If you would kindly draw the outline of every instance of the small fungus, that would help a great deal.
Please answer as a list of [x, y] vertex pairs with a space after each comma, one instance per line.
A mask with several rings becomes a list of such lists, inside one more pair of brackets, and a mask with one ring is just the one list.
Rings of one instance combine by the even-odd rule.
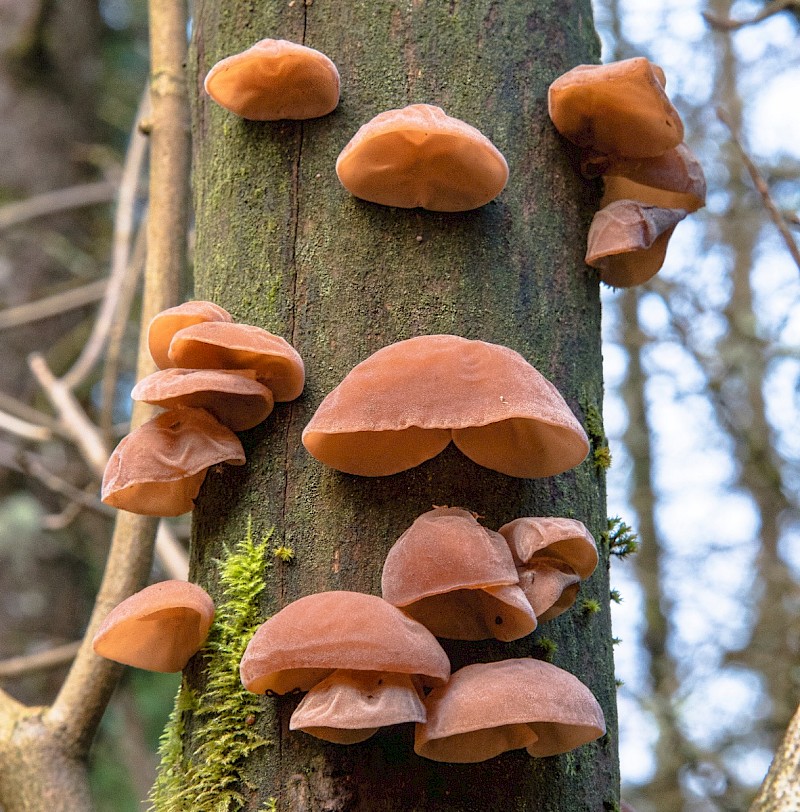
[[174, 516], [191, 511], [209, 467], [224, 462], [236, 465], [244, 465], [245, 457], [241, 443], [235, 434], [203, 409], [184, 407], [163, 412], [124, 437], [112, 453], [104, 472], [101, 494], [103, 502], [130, 512], [161, 517]]
[[566, 138], [579, 146], [601, 154], [637, 158], [658, 156], [682, 143], [684, 132], [681, 119], [665, 93], [663, 71], [642, 57], [601, 65], [579, 65], [556, 79], [550, 86], [548, 96], [549, 114], [557, 130]]
[[524, 659], [468, 665], [455, 672], [445, 686], [433, 689], [426, 699], [427, 721], [416, 725], [415, 747], [417, 754], [433, 760], [454, 763], [472, 763], [486, 760], [512, 749], [525, 748], [531, 756], [541, 757], [564, 753], [602, 736], [606, 732], [602, 709], [588, 688], [573, 675], [553, 665], [538, 660]]
[[148, 328], [148, 345], [151, 356], [159, 369], [165, 369], [175, 365], [170, 361], [168, 354], [169, 345], [174, 334], [179, 330], [194, 324], [210, 321], [233, 322], [230, 314], [220, 306], [208, 301], [195, 300], [186, 302], [160, 312], [152, 319]]
[[267, 38], [260, 41], [244, 51], [217, 62], [206, 75], [204, 86], [210, 97], [223, 107], [246, 119], [261, 121], [273, 121], [285, 119], [303, 120], [327, 115], [335, 109], [339, 101], [340, 79], [336, 66], [326, 55], [312, 48], [288, 41]]
[[202, 408], [208, 411], [221, 423], [236, 432], [250, 429], [263, 421], [272, 411], [274, 403], [271, 390], [255, 379], [255, 370], [231, 370], [170, 368], [155, 372], [138, 382], [131, 393], [133, 399], [153, 404], [168, 409], [184, 406]]
[[457, 212], [478, 208], [495, 198], [504, 188], [508, 178], [508, 167], [504, 157], [488, 138], [471, 125], [447, 115], [441, 108], [427, 104], [416, 104], [381, 113], [361, 127], [342, 151], [336, 163], [336, 172], [342, 184], [355, 196], [378, 204], [407, 208], [420, 207], [434, 211]]
[[381, 725], [418, 720], [423, 713], [419, 704], [421, 686], [441, 685], [449, 678], [450, 666], [447, 656], [432, 634], [425, 627], [379, 597], [347, 591], [335, 591], [312, 594], [289, 604], [259, 627], [246, 648], [240, 667], [241, 680], [246, 689], [254, 693], [284, 694], [297, 691], [308, 691], [309, 695], [298, 707], [290, 720], [290, 729], [300, 729], [324, 739], [339, 743], [353, 743], [367, 739]]
[[384, 598], [420, 622], [438, 637], [465, 640], [497, 639], [507, 641], [523, 637], [536, 629], [537, 619], [519, 585], [519, 579], [511, 552], [503, 536], [480, 525], [470, 512], [457, 508], [436, 508], [418, 517], [393, 545], [386, 558], [382, 578], [382, 593]]
[[251, 325], [215, 322], [207, 322], [191, 326], [177, 332], [170, 343], [169, 356], [173, 366], [194, 369], [255, 370], [256, 379], [269, 388], [276, 402], [291, 401], [298, 397], [302, 391], [305, 379], [304, 364], [299, 354], [286, 340], [259, 327]]
[[589, 452], [588, 437], [556, 388], [518, 353], [500, 345], [448, 335], [429, 335], [408, 339], [383, 348], [356, 366], [323, 401], [303, 432], [303, 443], [313, 456], [337, 470], [364, 476], [385, 476], [407, 470], [439, 454], [452, 441], [467, 456], [480, 465], [515, 477], [542, 477], [555, 475], [578, 465]]
[[586, 263], [600, 271], [600, 279], [611, 287], [629, 287], [644, 283], [659, 271], [665, 259], [669, 239], [676, 225], [687, 216], [687, 211], [682, 209], [671, 209], [645, 205], [633, 200], [617, 200], [598, 211], [592, 220], [587, 241]]
[[698, 160], [685, 145], [681, 144], [658, 157], [637, 159], [625, 158], [611, 160], [603, 172], [605, 192], [601, 202], [601, 207], [620, 199], [630, 199], [648, 205], [664, 208], [683, 209], [691, 213], [705, 205], [706, 193], [706, 182], [702, 168]]
[[582, 523], [573, 519], [553, 517], [525, 517], [516, 519], [500, 528], [499, 533], [506, 539], [520, 579], [520, 586], [530, 602], [539, 621], [545, 621], [555, 617], [568, 609], [575, 601], [581, 580], [588, 578], [597, 566], [598, 556], [594, 539]]
[[204, 644], [214, 616], [214, 605], [212, 599], [201, 587], [185, 581], [169, 580], [151, 585], [124, 600], [109, 613], [95, 634], [92, 645], [96, 654], [107, 659], [147, 670], [161, 672], [177, 672], [185, 668], [188, 661]]

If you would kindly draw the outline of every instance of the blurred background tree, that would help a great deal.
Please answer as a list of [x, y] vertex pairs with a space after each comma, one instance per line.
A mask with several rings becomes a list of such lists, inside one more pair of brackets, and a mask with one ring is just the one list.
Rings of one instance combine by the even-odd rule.
[[[757, 166], [789, 236], [797, 240], [800, 208], [800, 39], [797, 3], [712, 0], [594, 1], [605, 61], [643, 54], [666, 69], [669, 93], [686, 123], [687, 141], [705, 168], [709, 183], [708, 207], [677, 228], [663, 271], [641, 289], [605, 293], [606, 416], [615, 461], [609, 473], [610, 514], [618, 513], [640, 533], [640, 552], [612, 568], [623, 601], [616, 610], [623, 794], [640, 812], [710, 812], [747, 809], [800, 697], [800, 628], [798, 490], [798, 380], [800, 373], [800, 271], [749, 173], [741, 150]], [[108, 545], [112, 519], [96, 502], [97, 479], [60, 431], [25, 358], [39, 350], [57, 376], [69, 373], [92, 331], [114, 248], [115, 199], [122, 181], [130, 207], [129, 265], [140, 262], [142, 240], [137, 235], [146, 206], [135, 179], [120, 181], [147, 69], [146, 6], [142, 0], [19, 0], [0, 4], [0, 542], [0, 682], [13, 695], [30, 704], [50, 702], [64, 675], [64, 660], [85, 625]], [[176, 678], [128, 672], [116, 694], [93, 752], [96, 802], [99, 810], [137, 810], [153, 778], [155, 742], [171, 705]], [[129, 319], [118, 320], [103, 361], [81, 377], [73, 392], [112, 443], [124, 429], [136, 347], [136, 299]]]

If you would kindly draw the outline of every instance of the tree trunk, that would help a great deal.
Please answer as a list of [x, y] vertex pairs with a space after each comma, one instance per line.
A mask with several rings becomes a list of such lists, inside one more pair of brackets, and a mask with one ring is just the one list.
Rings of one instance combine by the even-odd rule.
[[[604, 474], [590, 459], [562, 476], [538, 480], [514, 479], [477, 466], [450, 447], [435, 459], [404, 473], [382, 478], [353, 477], [325, 468], [305, 452], [299, 437], [317, 405], [354, 365], [384, 345], [421, 334], [450, 333], [506, 345], [522, 354], [558, 387], [581, 420], [602, 405], [598, 282], [581, 261], [597, 190], [580, 180], [570, 148], [558, 138], [547, 117], [546, 88], [556, 76], [578, 63], [596, 61], [598, 48], [589, 2], [477, 0], [473, 2], [265, 3], [198, 2], [190, 67], [197, 99], [193, 119], [197, 232], [195, 296], [221, 303], [240, 321], [257, 324], [290, 340], [305, 359], [308, 380], [301, 399], [278, 407], [265, 423], [243, 435], [248, 465], [210, 474], [198, 501], [193, 538], [193, 578], [219, 594], [215, 563], [252, 529], [256, 538], [275, 528], [270, 544], [287, 544], [296, 552], [293, 564], [274, 563], [261, 604], [263, 618], [312, 591], [343, 589], [379, 594], [381, 569], [387, 550], [416, 517], [436, 503], [467, 507], [493, 529], [517, 516], [554, 515], [579, 518], [599, 537], [606, 526]], [[552, 661], [574, 673], [592, 689], [605, 710], [609, 733], [598, 742], [564, 756], [534, 760], [519, 750], [477, 765], [441, 765], [413, 754], [411, 725], [383, 730], [361, 745], [335, 746], [287, 729], [297, 698], [262, 699], [256, 727], [270, 743], [247, 761], [241, 786], [246, 808], [257, 809], [274, 797], [280, 810], [549, 810], [565, 812], [617, 809], [616, 716], [608, 598], [607, 549], [600, 566], [581, 594], [599, 600], [602, 610], [594, 614], [577, 607], [513, 644], [446, 642], [454, 669], [469, 662], [544, 655], [543, 637], [558, 645]], [[382, 111], [418, 102], [434, 103], [482, 130], [506, 155], [512, 176], [499, 199], [476, 211], [453, 215], [382, 207], [352, 198], [339, 184], [333, 169], [337, 155], [361, 124]], [[202, 80], [212, 63], [267, 36], [291, 39], [321, 50], [336, 62], [342, 77], [342, 103], [331, 116], [305, 122], [255, 123], [235, 118], [203, 95]], [[188, 686], [201, 695], [208, 676], [198, 669], [189, 673]], [[194, 722], [188, 712], [183, 748], [191, 754]]]

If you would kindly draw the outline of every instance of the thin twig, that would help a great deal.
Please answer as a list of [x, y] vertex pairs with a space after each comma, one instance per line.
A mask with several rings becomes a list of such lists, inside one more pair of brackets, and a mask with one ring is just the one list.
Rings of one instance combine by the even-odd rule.
[[143, 272], [146, 255], [146, 216], [135, 239], [128, 269], [118, 296], [116, 309], [107, 338], [107, 345], [101, 383], [100, 405], [98, 422], [103, 435], [107, 440], [112, 436], [115, 398], [119, 374], [123, 342], [137, 288]]
[[108, 179], [97, 182], [82, 184], [45, 193], [0, 207], [0, 230], [4, 230], [32, 219], [57, 213], [63, 211], [99, 204], [113, 202], [117, 193], [117, 183]]
[[750, 25], [756, 24], [787, 9], [800, 9], [800, 0], [773, 0], [748, 19], [738, 20], [720, 17], [710, 12], [703, 12], [702, 16], [711, 27], [723, 31], [734, 31]]
[[37, 424], [33, 424], [2, 411], [0, 411], [0, 430], [8, 432], [26, 440], [41, 441], [46, 441], [52, 439], [53, 433], [49, 428]]
[[54, 433], [64, 433], [60, 425], [57, 420], [50, 415], [39, 411], [28, 404], [0, 390], [0, 409], [16, 416], [28, 422], [49, 428]]
[[107, 286], [102, 305], [93, 326], [90, 336], [72, 367], [61, 379], [67, 388], [74, 389], [88, 376], [107, 345], [107, 337], [117, 313], [117, 303], [129, 269], [130, 247], [136, 214], [136, 203], [139, 180], [147, 151], [148, 139], [138, 128], [138, 122], [149, 113], [149, 93], [145, 92], [139, 104], [121, 179], [114, 224], [112, 260]]
[[794, 239], [780, 211], [772, 197], [768, 186], [755, 164], [745, 150], [735, 130], [731, 120], [724, 108], [718, 107], [717, 112], [718, 119], [728, 128], [733, 142], [739, 152], [743, 162], [749, 173], [756, 189], [759, 193], [770, 217], [780, 233], [795, 263], [800, 271], [800, 249]]
[[28, 359], [28, 365], [59, 416], [63, 426], [96, 476], [102, 477], [109, 456], [109, 452], [93, 423], [89, 419], [80, 404], [69, 389], [53, 375], [42, 355], [38, 353], [32, 353]]
[[18, 678], [33, 672], [53, 669], [67, 664], [73, 660], [80, 646], [80, 640], [56, 646], [42, 651], [10, 658], [0, 662], [0, 679]]
[[30, 323], [48, 318], [89, 305], [103, 298], [108, 284], [108, 280], [101, 279], [82, 286], [41, 298], [31, 302], [3, 309], [0, 313], [0, 330], [19, 327]]

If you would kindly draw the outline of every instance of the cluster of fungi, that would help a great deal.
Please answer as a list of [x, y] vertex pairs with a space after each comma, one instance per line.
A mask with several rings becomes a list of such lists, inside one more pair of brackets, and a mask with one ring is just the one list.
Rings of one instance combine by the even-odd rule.
[[[468, 665], [451, 674], [450, 660], [436, 639], [513, 641], [572, 607], [581, 581], [589, 577], [599, 561], [594, 540], [581, 521], [554, 517], [520, 517], [492, 531], [464, 508], [435, 507], [415, 520], [388, 552], [382, 573], [382, 597], [347, 591], [318, 592], [290, 603], [260, 626], [248, 644], [239, 668], [244, 687], [257, 694], [306, 693], [290, 719], [290, 727], [340, 745], [361, 742], [385, 725], [416, 723], [415, 751], [427, 759], [474, 763], [520, 747], [536, 757], [565, 752], [605, 734], [604, 714], [591, 692], [574, 675], [531, 657]], [[426, 335], [385, 346], [355, 367], [323, 400], [302, 433], [303, 446], [321, 463], [348, 474], [369, 477], [393, 475], [432, 459], [451, 442], [475, 463], [515, 478], [551, 477], [581, 464], [590, 449], [586, 433], [556, 388], [518, 353], [506, 347], [449, 335]], [[253, 427], [271, 412], [274, 402], [298, 398], [304, 383], [304, 361], [286, 341], [256, 327], [235, 324], [228, 312], [209, 302], [190, 302], [156, 316], [148, 330], [151, 353], [160, 371], [137, 384], [132, 396], [168, 409], [124, 439], [111, 458], [103, 485], [103, 500], [128, 511], [167, 516], [191, 510], [208, 467], [223, 462], [242, 464], [245, 457], [235, 432]], [[559, 132], [583, 149], [582, 168], [587, 177], [605, 176], [605, 199], [590, 231], [588, 260], [611, 285], [634, 285], [659, 269], [674, 224], [704, 201], [703, 173], [684, 145], [682, 124], [663, 91], [663, 73], [645, 59], [604, 66], [578, 66], [550, 86], [550, 114]], [[483, 134], [432, 105], [420, 104], [382, 113], [360, 128], [339, 156], [335, 171], [352, 194], [381, 205], [455, 212], [480, 207], [501, 193], [509, 177], [505, 158]], [[340, 79], [335, 65], [322, 53], [290, 42], [268, 39], [213, 66], [204, 85], [213, 100], [240, 116], [262, 121], [323, 116], [338, 105]], [[204, 643], [215, 613], [210, 597], [197, 585], [167, 580], [144, 589], [112, 610], [94, 639], [98, 655], [157, 671], [180, 671]]]

